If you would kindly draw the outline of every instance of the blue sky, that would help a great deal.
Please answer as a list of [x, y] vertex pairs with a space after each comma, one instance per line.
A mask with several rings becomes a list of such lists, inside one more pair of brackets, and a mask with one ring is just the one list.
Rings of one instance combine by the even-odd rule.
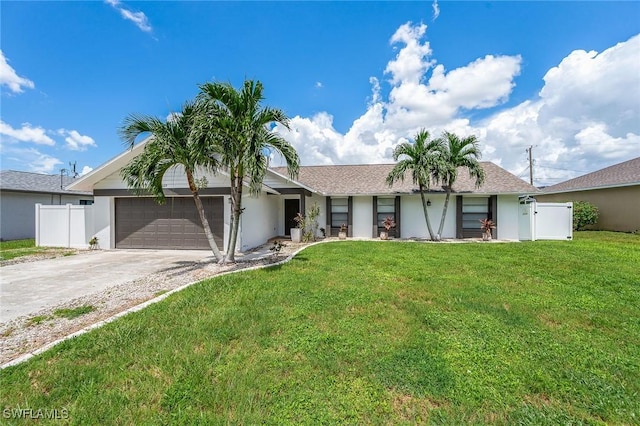
[[111, 0], [78, 2], [1, 2], [0, 108], [1, 168], [57, 174], [75, 160], [79, 172], [97, 167], [124, 150], [116, 131], [128, 113], [141, 113], [165, 117], [197, 94], [199, 84], [217, 79], [239, 86], [246, 77], [263, 81], [267, 104], [284, 110], [291, 119], [291, 131], [276, 129], [298, 149], [304, 165], [391, 162], [392, 148], [424, 127], [437, 137], [444, 129], [464, 135], [475, 134], [483, 144], [483, 159], [496, 162], [517, 175], [528, 177], [526, 147], [533, 145], [536, 185], [551, 184], [640, 155], [640, 2], [319, 2], [140, 2]]

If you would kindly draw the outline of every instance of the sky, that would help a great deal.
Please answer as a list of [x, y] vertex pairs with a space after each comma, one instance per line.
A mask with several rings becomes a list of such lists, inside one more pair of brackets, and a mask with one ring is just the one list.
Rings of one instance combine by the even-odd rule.
[[[251, 2], [192, 1], [186, 2], [109, 0], [105, 1], [1, 1], [0, 10], [0, 168], [54, 174], [74, 168], [84, 174], [120, 154], [126, 148], [116, 133], [126, 117], [134, 113], [165, 118], [197, 95], [199, 85], [212, 81], [228, 82], [239, 88], [245, 79], [260, 80], [264, 86], [264, 105], [282, 109], [290, 119], [290, 130], [278, 125], [274, 128], [298, 150], [302, 165], [392, 163], [392, 149], [424, 128], [435, 138], [447, 130], [464, 137], [475, 135], [481, 143], [482, 160], [492, 161], [528, 181], [529, 175], [527, 147], [532, 146], [534, 185], [549, 185], [640, 156], [640, 2], [551, 1], [411, 1], [366, 2], [362, 1]], [[282, 161], [276, 155], [272, 161], [275, 166]]]

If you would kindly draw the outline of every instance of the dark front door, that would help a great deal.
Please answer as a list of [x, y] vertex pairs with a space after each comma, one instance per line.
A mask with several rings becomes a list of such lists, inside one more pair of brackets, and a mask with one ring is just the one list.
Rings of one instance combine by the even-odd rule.
[[284, 233], [286, 236], [290, 235], [290, 229], [295, 228], [298, 224], [294, 221], [294, 217], [300, 212], [300, 204], [299, 200], [295, 199], [284, 199], [285, 205], [284, 211], [285, 215], [284, 220]]

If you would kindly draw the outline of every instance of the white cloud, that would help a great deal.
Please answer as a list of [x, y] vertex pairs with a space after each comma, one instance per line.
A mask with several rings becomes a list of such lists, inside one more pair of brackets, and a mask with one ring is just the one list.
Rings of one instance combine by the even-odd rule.
[[91, 137], [84, 135], [79, 134], [76, 130], [71, 130], [61, 129], [57, 131], [61, 136], [65, 136], [66, 146], [69, 149], [75, 151], [84, 151], [91, 147], [95, 147], [97, 146], [95, 142]]
[[420, 43], [420, 39], [424, 36], [427, 28], [425, 24], [414, 26], [410, 22], [401, 25], [391, 38], [391, 44], [404, 43], [405, 47], [400, 50], [395, 59], [389, 62], [384, 72], [392, 75], [391, 83], [395, 84], [400, 83], [412, 83], [417, 84], [424, 77], [425, 72], [431, 67], [432, 62], [426, 60], [432, 53], [428, 42]]
[[484, 159], [493, 161], [514, 173], [521, 173], [528, 165], [525, 147], [534, 146], [536, 184], [549, 184], [637, 156], [640, 150], [640, 75], [636, 70], [640, 59], [640, 34], [599, 53], [578, 50], [571, 52], [545, 75], [539, 95], [516, 106], [500, 110], [488, 118], [473, 123], [460, 112], [499, 106], [508, 100], [521, 70], [522, 57], [487, 55], [459, 68], [448, 71], [434, 59], [428, 42], [422, 41], [428, 26], [408, 23], [399, 27], [391, 38], [391, 44], [401, 44], [396, 55], [387, 65], [384, 72], [390, 76], [390, 90], [385, 98], [382, 94], [378, 77], [371, 77], [372, 93], [365, 111], [344, 135], [335, 130], [331, 113], [323, 112], [308, 118], [296, 116], [291, 122], [291, 131], [276, 128], [298, 151], [304, 165], [391, 162], [390, 151], [404, 138], [410, 138], [423, 126], [435, 137], [445, 129], [465, 136], [475, 133], [483, 144]]
[[34, 127], [29, 123], [23, 123], [21, 128], [15, 129], [10, 125], [0, 120], [0, 135], [4, 135], [16, 140], [23, 142], [30, 142], [41, 145], [47, 145], [51, 146], [55, 145], [55, 141], [46, 135], [46, 130], [41, 127]]
[[528, 165], [523, 148], [532, 144], [536, 163], [534, 170], [537, 184], [551, 184], [637, 156], [640, 150], [640, 75], [637, 71], [637, 64], [640, 59], [640, 34], [599, 53], [577, 50], [570, 53], [557, 66], [550, 69], [544, 77], [544, 85], [540, 92], [539, 97], [497, 114], [481, 123], [480, 128], [486, 132], [485, 141], [496, 150], [488, 158], [493, 160], [498, 159], [510, 170], [524, 169]]
[[322, 82], [318, 81], [315, 83], [315, 87], [318, 88], [322, 88], [323, 86]]
[[4, 159], [10, 160], [15, 163], [19, 163], [21, 167], [37, 173], [45, 173], [50, 174], [54, 172], [56, 166], [63, 163], [58, 159], [48, 154], [40, 152], [40, 151], [34, 148], [17, 148], [14, 146], [8, 146], [2, 145], [2, 155]]
[[93, 171], [93, 168], [88, 166], [84, 166], [82, 169], [81, 173], [80, 171], [80, 176], [83, 176]]
[[35, 86], [34, 82], [24, 77], [19, 77], [15, 71], [9, 64], [1, 49], [0, 51], [0, 85], [6, 85], [14, 93], [22, 93], [24, 88], [28, 88], [33, 89]]
[[519, 72], [521, 59], [517, 57], [500, 56], [496, 57], [489, 55], [446, 74], [443, 66], [437, 65], [433, 70], [431, 79], [425, 82], [427, 72], [437, 63], [431, 57], [431, 50], [427, 42], [422, 42], [427, 26], [423, 24], [415, 25], [408, 23], [399, 27], [391, 38], [392, 44], [402, 44], [396, 56], [387, 65], [384, 73], [390, 75], [391, 88], [387, 100], [383, 98], [379, 79], [375, 77], [370, 78], [372, 93], [365, 113], [353, 122], [351, 127], [343, 136], [333, 128], [332, 116], [327, 113], [318, 114], [311, 119], [296, 117], [292, 122], [292, 132], [282, 132], [299, 151], [304, 164], [351, 163], [369, 163], [392, 162], [392, 150], [402, 138], [410, 138], [422, 127], [429, 127], [434, 136], [446, 128], [450, 130], [468, 130], [468, 120], [455, 116], [461, 108], [484, 108], [496, 105], [506, 100], [513, 87], [513, 79]]
[[432, 20], [434, 21], [439, 17], [440, 11], [439, 6], [437, 0], [434, 0], [432, 4], [433, 13], [433, 17]]
[[[297, 116], [291, 119], [289, 124], [291, 130], [277, 126], [273, 129], [294, 145], [304, 164], [323, 165], [333, 164], [338, 157], [337, 149], [345, 138], [333, 128], [333, 117], [327, 113], [323, 112], [316, 115], [309, 119]], [[281, 164], [276, 157], [275, 164]]]
[[36, 150], [33, 150], [34, 159], [29, 163], [29, 168], [33, 171], [39, 173], [45, 173], [49, 174], [53, 172], [56, 166], [63, 163], [60, 160], [47, 154], [41, 153]]
[[119, 12], [122, 17], [127, 20], [131, 21], [141, 30], [145, 32], [152, 32], [153, 29], [149, 21], [147, 16], [142, 12], [134, 12], [122, 5], [122, 3], [118, 0], [106, 0], [105, 2], [110, 5]]

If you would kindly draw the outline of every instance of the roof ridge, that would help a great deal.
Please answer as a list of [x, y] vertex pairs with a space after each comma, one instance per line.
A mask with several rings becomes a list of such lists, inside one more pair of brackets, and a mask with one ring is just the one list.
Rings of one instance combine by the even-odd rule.
[[4, 170], [0, 171], [0, 173], [11, 172], [15, 173], [19, 173], [32, 174], [40, 176], [59, 176], [56, 174], [51, 174], [35, 172], [31, 171], [26, 171], [14, 170], [8, 169], [10, 170]]

